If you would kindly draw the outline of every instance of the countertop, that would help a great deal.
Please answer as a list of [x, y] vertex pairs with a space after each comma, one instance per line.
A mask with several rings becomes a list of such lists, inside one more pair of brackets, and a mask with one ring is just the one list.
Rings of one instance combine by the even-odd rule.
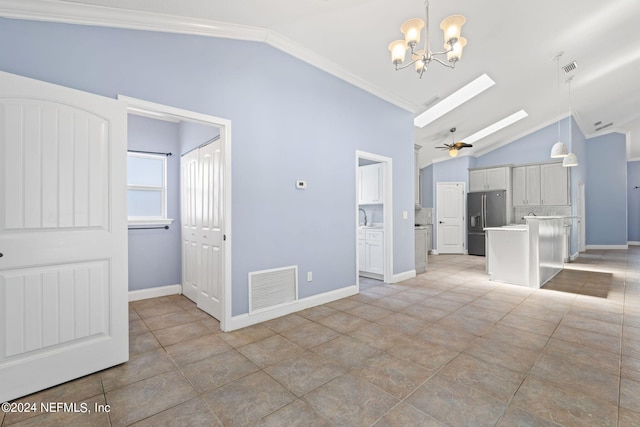
[[359, 224], [359, 229], [362, 230], [374, 230], [378, 229], [379, 230], [383, 229], [383, 225], [381, 224], [373, 224], [371, 225], [366, 225], [368, 226], [360, 225]]

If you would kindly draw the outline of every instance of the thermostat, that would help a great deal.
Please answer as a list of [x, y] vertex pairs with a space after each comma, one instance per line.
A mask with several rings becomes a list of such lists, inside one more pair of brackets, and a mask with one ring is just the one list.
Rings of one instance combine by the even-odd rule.
[[306, 181], [302, 180], [297, 180], [296, 183], [296, 188], [301, 189], [305, 189], [307, 188], [307, 184]]

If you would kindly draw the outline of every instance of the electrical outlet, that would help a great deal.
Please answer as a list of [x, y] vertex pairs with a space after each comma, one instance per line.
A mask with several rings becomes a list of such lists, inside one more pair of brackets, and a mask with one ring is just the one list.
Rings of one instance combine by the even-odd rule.
[[403, 219], [406, 219], [404, 220], [408, 219], [408, 213], [407, 211], [403, 211], [402, 216], [403, 214]]
[[310, 282], [312, 281], [312, 272], [307, 272], [307, 281]]

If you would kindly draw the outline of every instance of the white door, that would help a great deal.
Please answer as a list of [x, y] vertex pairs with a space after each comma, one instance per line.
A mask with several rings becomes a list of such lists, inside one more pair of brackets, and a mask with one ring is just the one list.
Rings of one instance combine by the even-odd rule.
[[0, 348], [0, 403], [128, 361], [128, 312], [126, 178], [126, 110], [124, 105], [115, 100], [6, 73], [0, 73], [0, 250]]
[[183, 294], [193, 301], [197, 302], [198, 289], [197, 278], [198, 267], [197, 256], [197, 240], [196, 201], [200, 185], [198, 185], [198, 150], [194, 150], [184, 155], [181, 159], [181, 205], [182, 239], [182, 290]]
[[464, 183], [437, 183], [436, 192], [437, 206], [436, 210], [437, 218], [437, 248], [439, 254], [460, 254], [464, 252], [465, 230], [465, 198]]
[[182, 203], [183, 275], [183, 293], [195, 302], [199, 308], [220, 320], [222, 315], [222, 299], [224, 280], [224, 212], [223, 208], [224, 172], [223, 139], [219, 139], [182, 157]]

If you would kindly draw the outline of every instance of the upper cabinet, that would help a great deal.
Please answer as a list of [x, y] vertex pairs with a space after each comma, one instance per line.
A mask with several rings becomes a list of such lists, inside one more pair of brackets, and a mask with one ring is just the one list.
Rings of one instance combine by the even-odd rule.
[[383, 203], [383, 163], [377, 163], [359, 167], [360, 180], [359, 197], [359, 204], [379, 204]]
[[494, 168], [479, 169], [469, 170], [469, 192], [476, 192], [492, 190], [508, 190], [509, 174], [510, 167], [496, 167]]
[[568, 168], [563, 167], [561, 163], [551, 163], [546, 164], [515, 166], [512, 171], [512, 178], [513, 206], [539, 206], [543, 205], [552, 206], [565, 206], [569, 205], [569, 187]]
[[552, 163], [540, 165], [541, 183], [541, 205], [565, 206], [569, 205], [569, 168], [562, 166], [562, 163]]
[[514, 167], [512, 171], [512, 176], [513, 206], [541, 205], [541, 192], [540, 169], [540, 165], [531, 165], [527, 166], [522, 166]]

